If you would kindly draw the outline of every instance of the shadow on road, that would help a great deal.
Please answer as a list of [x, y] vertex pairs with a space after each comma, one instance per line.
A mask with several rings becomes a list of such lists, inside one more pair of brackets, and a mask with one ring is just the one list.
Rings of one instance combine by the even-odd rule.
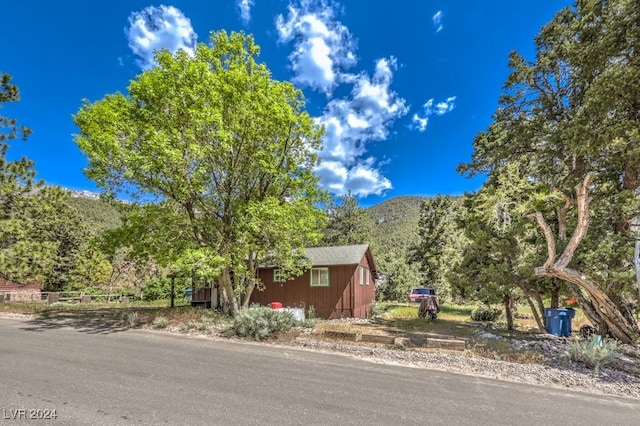
[[28, 331], [40, 332], [50, 330], [64, 328], [72, 328], [80, 332], [91, 334], [109, 334], [124, 331], [131, 328], [128, 323], [127, 318], [127, 311], [110, 309], [98, 309], [96, 310], [68, 311], [51, 311], [41, 314], [36, 318], [29, 320], [23, 330]]

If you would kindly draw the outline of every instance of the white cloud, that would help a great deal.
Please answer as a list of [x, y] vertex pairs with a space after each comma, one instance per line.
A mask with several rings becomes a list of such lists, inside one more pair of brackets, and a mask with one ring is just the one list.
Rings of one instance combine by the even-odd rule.
[[456, 99], [455, 95], [454, 97], [449, 97], [445, 102], [441, 102], [436, 105], [436, 109], [435, 113], [440, 116], [441, 116], [453, 110], [454, 108], [454, 102]]
[[389, 129], [394, 120], [406, 114], [408, 110], [403, 99], [390, 89], [396, 62], [395, 57], [378, 59], [373, 77], [363, 73], [355, 76], [349, 97], [331, 100], [327, 105], [323, 115], [316, 120], [325, 126], [324, 146], [320, 154], [321, 164], [316, 170], [322, 187], [337, 195], [344, 195], [349, 189], [355, 195], [364, 196], [381, 193], [391, 187], [391, 182], [381, 174], [374, 158], [361, 159], [366, 151], [366, 143], [377, 140], [385, 140], [389, 134]]
[[426, 130], [430, 115], [434, 114], [441, 116], [453, 110], [455, 105], [456, 96], [447, 97], [446, 101], [436, 103], [434, 111], [434, 98], [430, 99], [422, 105], [422, 114], [416, 113], [412, 116], [412, 123], [411, 128], [415, 129], [423, 133]]
[[336, 20], [334, 9], [322, 0], [301, 0], [297, 6], [290, 5], [286, 19], [283, 15], [278, 15], [275, 22], [280, 42], [286, 43], [293, 42], [295, 47], [289, 57], [295, 75], [293, 81], [298, 83], [329, 94], [337, 84], [341, 82], [352, 80], [352, 77], [343, 71], [356, 63], [356, 57], [354, 51], [356, 43], [346, 26]]
[[356, 162], [349, 167], [340, 162], [334, 161], [324, 161], [316, 168], [316, 173], [319, 177], [322, 187], [335, 195], [340, 196], [344, 195], [349, 191], [356, 196], [365, 197], [372, 194], [379, 194], [392, 188], [391, 182], [385, 177], [381, 173], [375, 166], [375, 159], [369, 158], [365, 160]]
[[415, 128], [419, 130], [420, 132], [424, 132], [426, 130], [428, 123], [428, 117], [426, 116], [422, 117], [415, 113], [412, 118], [412, 122], [414, 123]]
[[251, 8], [254, 4], [254, 0], [237, 0], [237, 5], [240, 11], [240, 15], [242, 20], [245, 25], [248, 24], [251, 18]]
[[158, 7], [150, 6], [138, 12], [134, 12], [128, 17], [129, 25], [125, 30], [129, 46], [137, 57], [137, 63], [144, 70], [152, 67], [156, 64], [153, 55], [155, 50], [166, 49], [173, 53], [181, 49], [189, 54], [193, 54], [197, 38], [189, 20], [178, 8], [162, 5]]
[[436, 32], [440, 32], [443, 28], [442, 21], [443, 16], [443, 12], [442, 11], [438, 11], [433, 15], [432, 19], [434, 27], [436, 28]]

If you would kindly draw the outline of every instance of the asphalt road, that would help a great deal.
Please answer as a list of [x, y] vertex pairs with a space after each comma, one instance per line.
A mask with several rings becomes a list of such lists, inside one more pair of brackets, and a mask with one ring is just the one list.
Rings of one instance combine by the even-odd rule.
[[[205, 425], [362, 425], [458, 424], [463, 425], [637, 425], [640, 420], [640, 401], [594, 395], [405, 367], [374, 364], [342, 356], [245, 343], [212, 340], [101, 326], [99, 321], [83, 324], [56, 321], [0, 319], [0, 424], [118, 425], [140, 424]], [[28, 419], [51, 414], [55, 410], [56, 420]]]

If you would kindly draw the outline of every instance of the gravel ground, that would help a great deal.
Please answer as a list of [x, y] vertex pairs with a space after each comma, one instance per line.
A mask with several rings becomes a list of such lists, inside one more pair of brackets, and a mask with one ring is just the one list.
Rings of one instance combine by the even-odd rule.
[[359, 344], [338, 343], [311, 337], [298, 337], [286, 345], [309, 350], [344, 354], [352, 357], [370, 362], [436, 370], [460, 374], [477, 376], [522, 383], [534, 384], [559, 388], [570, 388], [574, 390], [604, 395], [627, 397], [640, 400], [640, 378], [630, 374], [603, 367], [598, 376], [594, 376], [592, 370], [564, 361], [559, 357], [551, 359], [548, 364], [525, 364], [487, 359], [473, 356], [467, 353], [437, 350], [414, 350], [410, 349], [400, 350], [377, 346], [363, 346]]
[[[365, 344], [361, 342], [344, 342], [325, 339], [311, 333], [303, 333], [295, 338], [272, 341], [263, 344], [339, 354], [374, 363], [429, 369], [467, 375], [568, 389], [596, 394], [624, 397], [640, 400], [640, 376], [614, 369], [607, 366], [603, 367], [597, 377], [591, 370], [568, 361], [566, 354], [566, 341], [545, 335], [530, 341], [515, 340], [508, 342], [518, 349], [529, 349], [542, 351], [547, 360], [545, 364], [519, 363], [495, 360], [475, 356], [471, 351], [463, 352], [414, 348], [397, 349], [378, 344]], [[617, 349], [619, 364], [637, 368], [640, 358], [640, 348], [627, 345], [622, 345]], [[188, 334], [215, 339], [223, 339], [214, 325], [203, 331], [190, 330]], [[0, 317], [29, 319], [34, 317], [29, 315], [0, 313]], [[505, 339], [486, 331], [480, 331], [480, 338]], [[177, 327], [170, 327], [161, 331], [168, 333], [186, 334]]]

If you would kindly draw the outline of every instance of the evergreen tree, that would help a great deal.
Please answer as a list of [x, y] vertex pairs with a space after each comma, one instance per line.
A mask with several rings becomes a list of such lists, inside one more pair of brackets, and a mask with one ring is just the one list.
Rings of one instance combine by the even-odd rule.
[[624, 0], [604, 1], [578, 0], [574, 7], [561, 10], [536, 36], [536, 58], [532, 62], [513, 52], [509, 60], [513, 71], [507, 80], [494, 120], [489, 129], [475, 137], [472, 163], [460, 167], [461, 172], [496, 174], [509, 163], [516, 163], [525, 180], [535, 184], [535, 191], [504, 191], [509, 201], [520, 207], [519, 212], [533, 220], [546, 243], [546, 260], [533, 270], [538, 277], [563, 280], [601, 334], [610, 333], [624, 342], [630, 342], [640, 336], [629, 302], [637, 298], [633, 266], [630, 262], [633, 250], [630, 222], [640, 215], [640, 201], [636, 194], [640, 184], [640, 95], [638, 58], [640, 35], [640, 3]]
[[368, 212], [364, 209], [360, 207], [358, 202], [354, 195], [350, 191], [345, 195], [340, 197], [339, 204], [328, 213], [329, 221], [323, 240], [323, 244], [336, 246], [360, 244], [372, 244], [373, 234], [373, 224]]

